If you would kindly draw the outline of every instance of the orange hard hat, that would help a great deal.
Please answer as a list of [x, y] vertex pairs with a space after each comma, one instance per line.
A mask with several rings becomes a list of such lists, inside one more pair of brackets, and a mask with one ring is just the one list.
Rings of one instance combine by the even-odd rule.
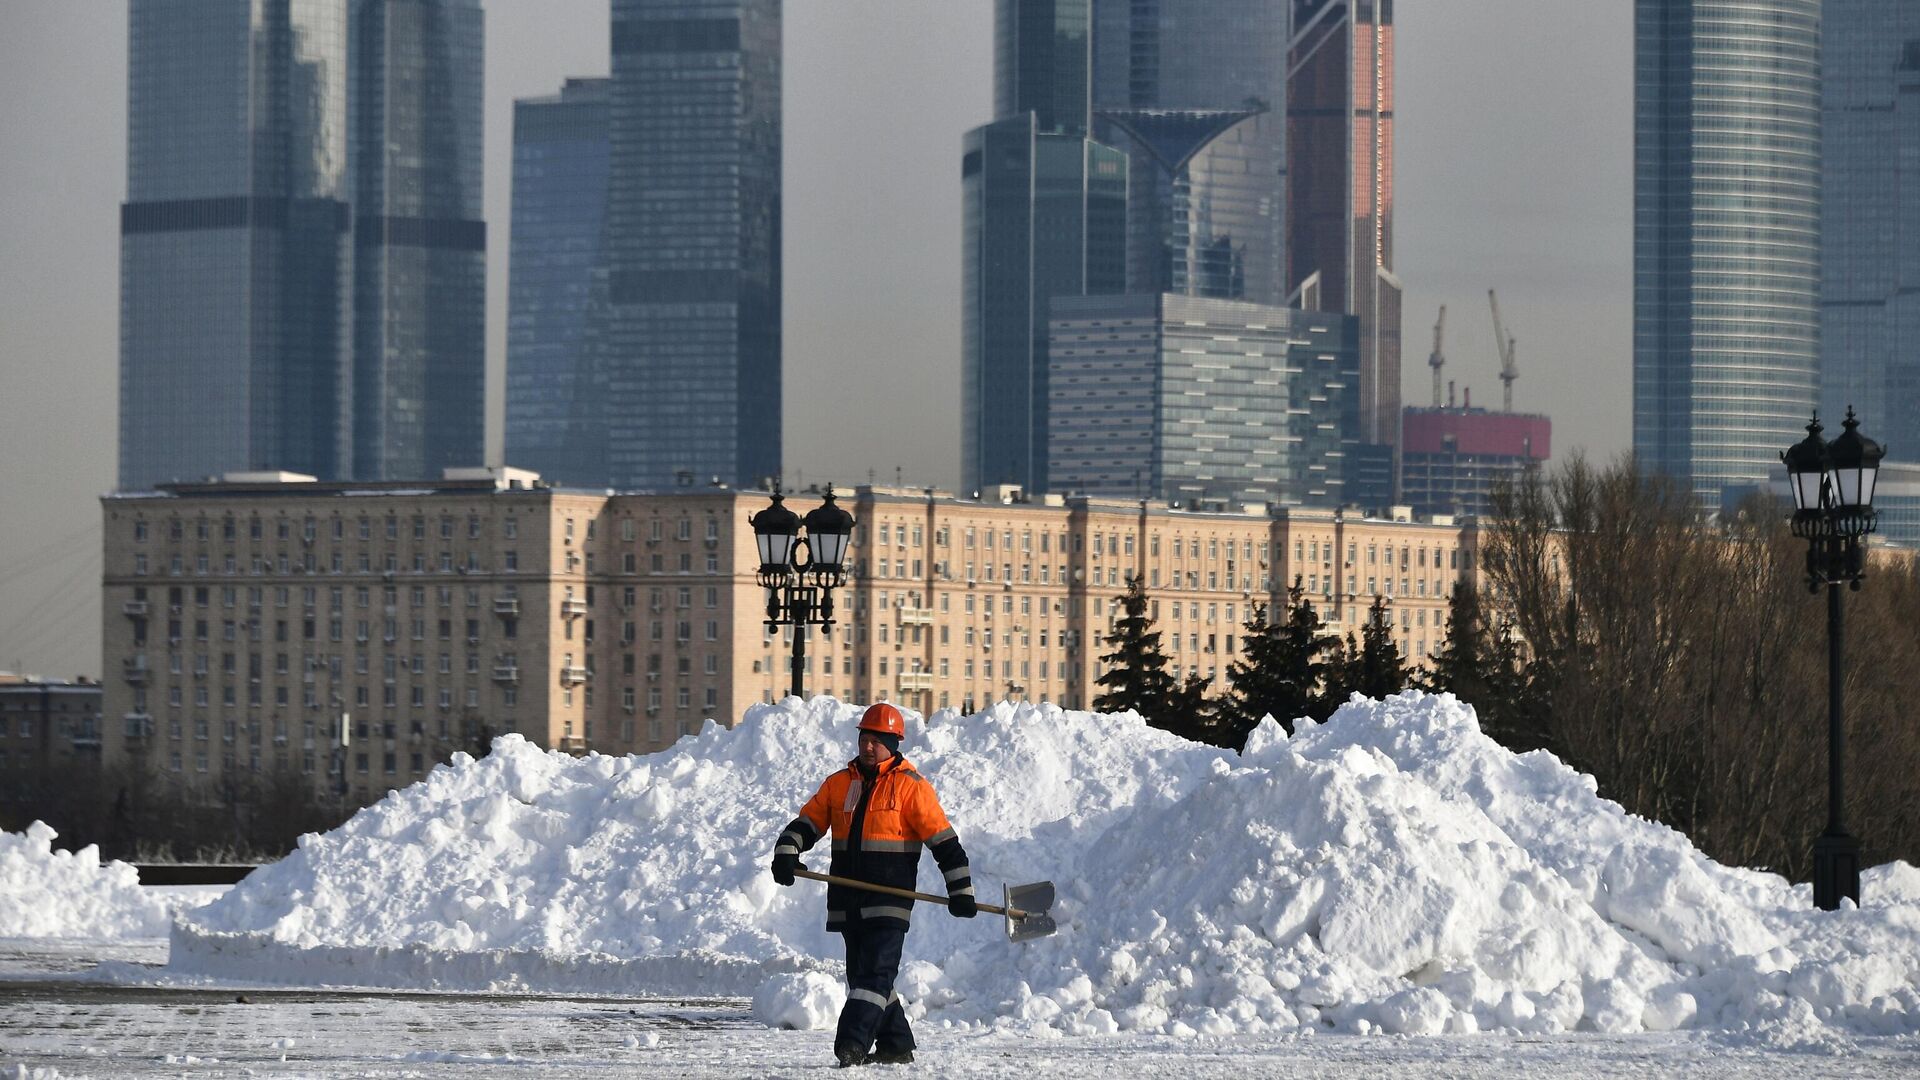
[[858, 726], [860, 730], [900, 736], [904, 736], [904, 716], [892, 703], [880, 702], [872, 705], [865, 711]]

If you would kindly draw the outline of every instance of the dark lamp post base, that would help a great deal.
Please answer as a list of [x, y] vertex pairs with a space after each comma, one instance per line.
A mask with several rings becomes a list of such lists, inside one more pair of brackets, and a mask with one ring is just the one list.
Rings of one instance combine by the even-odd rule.
[[1860, 894], [1860, 849], [1858, 841], [1848, 834], [1828, 832], [1816, 837], [1813, 847], [1814, 868], [1813, 875], [1814, 902], [1817, 908], [1830, 911], [1839, 909], [1841, 898], [1851, 899], [1857, 906]]

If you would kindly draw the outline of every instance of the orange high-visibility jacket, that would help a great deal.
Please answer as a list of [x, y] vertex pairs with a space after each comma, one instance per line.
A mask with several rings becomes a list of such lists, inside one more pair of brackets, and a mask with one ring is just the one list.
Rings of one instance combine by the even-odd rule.
[[[775, 854], [804, 852], [829, 832], [833, 838], [830, 873], [903, 889], [914, 889], [922, 847], [930, 848], [945, 878], [948, 895], [974, 895], [967, 857], [930, 784], [904, 757], [896, 756], [880, 766], [874, 783], [867, 784], [854, 763], [828, 777], [781, 836]], [[913, 900], [831, 884], [827, 896], [827, 927], [838, 931], [871, 920], [891, 921], [904, 928], [909, 923]]]

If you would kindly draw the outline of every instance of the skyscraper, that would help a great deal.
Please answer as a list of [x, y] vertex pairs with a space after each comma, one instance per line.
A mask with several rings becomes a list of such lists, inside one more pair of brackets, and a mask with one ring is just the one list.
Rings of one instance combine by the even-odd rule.
[[347, 5], [236, 0], [132, 0], [129, 9], [127, 200], [121, 208], [121, 325], [119, 486], [129, 489], [234, 470], [281, 469], [327, 477], [344, 476], [351, 467], [348, 363], [351, 275]]
[[1821, 182], [1820, 0], [1636, 0], [1634, 448], [1642, 467], [1686, 483], [1704, 509], [1718, 509], [1723, 488], [1761, 484], [1781, 451], [1802, 437], [1817, 385]]
[[781, 468], [781, 18], [778, 0], [614, 0], [605, 277], [590, 314], [591, 393], [604, 443], [604, 473], [591, 482], [631, 489], [699, 482], [758, 483]]
[[354, 0], [349, 51], [353, 73], [352, 146], [354, 167], [353, 476], [365, 480], [437, 478], [444, 468], [477, 465], [484, 454], [485, 223], [482, 219], [482, 144], [483, 14], [478, 0]]
[[133, 0], [129, 7], [128, 200], [122, 207], [120, 487], [133, 488], [236, 470], [288, 470], [329, 478], [421, 477], [481, 460], [483, 414], [484, 226], [480, 219], [481, 12], [477, 0]]
[[1126, 291], [1138, 294], [1169, 292], [1278, 305], [1286, 302], [1284, 274], [1285, 111], [1289, 0], [1135, 0], [1097, 6], [1094, 51], [1095, 136], [1127, 153], [1129, 164], [1129, 258]]
[[608, 176], [609, 95], [607, 79], [568, 79], [559, 95], [515, 101], [506, 375], [505, 459], [559, 484], [581, 485], [601, 478], [596, 450], [600, 433], [581, 421], [588, 412], [587, 320], [592, 283], [601, 259]]
[[1356, 319], [1345, 314], [1297, 311], [1268, 305], [1171, 294], [1059, 297], [1052, 304], [1050, 474], [1062, 489], [1091, 495], [1163, 499], [1189, 505], [1257, 502], [1329, 508], [1348, 504], [1346, 458], [1357, 443]]
[[1853, 406], [1866, 432], [1909, 461], [1920, 453], [1920, 9], [1899, 0], [1825, 0], [1821, 10], [1822, 90], [1822, 140], [1820, 344], [1820, 404], [1829, 428]]
[[1310, 307], [1354, 313], [1359, 319], [1360, 387], [1364, 441], [1375, 444], [1397, 444], [1401, 409], [1401, 284], [1392, 271], [1394, 76], [1393, 0], [1293, 0], [1294, 34], [1287, 61], [1290, 72], [1286, 112], [1288, 176], [1287, 207], [1288, 289]]
[[1049, 303], [1054, 297], [1121, 291], [1125, 286], [1127, 161], [1119, 151], [1088, 139], [1089, 12], [1086, 0], [998, 0], [996, 7], [996, 120], [966, 134], [963, 150], [962, 478], [969, 491], [993, 484], [1018, 484], [1033, 492], [1046, 490], [1048, 418], [1047, 360]]

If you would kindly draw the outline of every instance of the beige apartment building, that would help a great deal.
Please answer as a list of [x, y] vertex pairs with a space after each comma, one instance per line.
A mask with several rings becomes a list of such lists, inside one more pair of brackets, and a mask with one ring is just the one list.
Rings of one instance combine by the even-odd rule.
[[[658, 494], [553, 489], [521, 469], [472, 469], [429, 483], [322, 483], [286, 474], [232, 474], [223, 480], [105, 496], [103, 756], [110, 764], [135, 760], [196, 785], [294, 769], [324, 788], [343, 767], [348, 794], [363, 802], [504, 731], [565, 751], [646, 752], [787, 692], [792, 630], [768, 630], [749, 518], [769, 503], [765, 493], [692, 488]], [[1452, 583], [1475, 571], [1478, 536], [1471, 523], [1373, 519], [1346, 512], [1286, 510], [1195, 511], [1154, 503], [1052, 496], [1030, 500], [1011, 488], [966, 500], [932, 489], [860, 487], [840, 498], [857, 522], [832, 634], [808, 631], [805, 689], [853, 701], [892, 700], [914, 709], [977, 708], [1008, 697], [1085, 708], [1098, 691], [1099, 657], [1131, 575], [1145, 579], [1166, 651], [1182, 672], [1206, 676], [1221, 690], [1253, 604], [1278, 605], [1297, 576], [1335, 632], [1357, 632], [1374, 594], [1390, 597], [1403, 653], [1418, 664], [1441, 642]], [[802, 516], [820, 500], [810, 491], [788, 501]]]

